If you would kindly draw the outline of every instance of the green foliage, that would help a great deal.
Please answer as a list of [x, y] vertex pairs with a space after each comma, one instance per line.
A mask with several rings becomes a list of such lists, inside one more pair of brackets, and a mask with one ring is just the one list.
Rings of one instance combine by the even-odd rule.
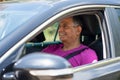
[[[44, 34], [46, 39], [46, 42], [51, 41], [53, 41], [56, 33], [57, 32], [58, 24], [59, 23], [57, 23], [53, 24], [53, 25], [48, 27], [48, 28], [44, 30]], [[59, 40], [58, 34], [57, 36], [57, 40]]]

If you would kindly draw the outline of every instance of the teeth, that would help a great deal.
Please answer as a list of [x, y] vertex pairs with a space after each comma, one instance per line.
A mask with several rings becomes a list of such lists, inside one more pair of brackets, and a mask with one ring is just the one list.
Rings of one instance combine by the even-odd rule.
[[64, 36], [66, 34], [63, 33], [59, 33], [60, 36]]

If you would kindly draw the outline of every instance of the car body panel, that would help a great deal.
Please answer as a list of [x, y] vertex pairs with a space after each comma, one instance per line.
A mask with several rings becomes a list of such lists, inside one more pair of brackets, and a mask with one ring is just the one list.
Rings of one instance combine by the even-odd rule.
[[[74, 69], [76, 72], [74, 75], [75, 77], [72, 79], [77, 80], [109, 80], [107, 79], [112, 80], [119, 80], [120, 78], [119, 76], [120, 72], [118, 71], [120, 71], [119, 67], [120, 63], [119, 64], [120, 57], [116, 58], [114, 58], [110, 60], [110, 59], [103, 61], [101, 61], [95, 64], [88, 66], [83, 66], [83, 67]], [[78, 71], [77, 69], [79, 69]]]

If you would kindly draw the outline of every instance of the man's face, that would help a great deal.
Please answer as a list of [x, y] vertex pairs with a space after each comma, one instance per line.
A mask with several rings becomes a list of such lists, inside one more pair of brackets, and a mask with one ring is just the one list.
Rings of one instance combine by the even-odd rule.
[[66, 18], [60, 21], [59, 28], [58, 33], [59, 31], [59, 37], [62, 42], [72, 42], [78, 39], [80, 35], [81, 29], [81, 27], [77, 26], [74, 25], [73, 18], [71, 17], [67, 18]]

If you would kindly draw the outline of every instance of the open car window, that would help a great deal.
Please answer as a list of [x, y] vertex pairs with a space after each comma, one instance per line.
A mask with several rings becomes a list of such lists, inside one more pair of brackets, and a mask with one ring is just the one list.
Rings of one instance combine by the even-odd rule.
[[[98, 60], [103, 60], [103, 53], [104, 55], [103, 51], [102, 38], [101, 33], [99, 20], [97, 16], [93, 14], [81, 14], [83, 15], [79, 15], [81, 16], [82, 24], [83, 26], [84, 24], [84, 27], [81, 34], [80, 40], [81, 44], [87, 45], [89, 47], [94, 50], [95, 50], [96, 54], [97, 52]], [[32, 44], [26, 44], [26, 53], [29, 54], [27, 53], [37, 52], [37, 51], [39, 52], [46, 48], [47, 46], [55, 44], [61, 44], [61, 42], [59, 38], [58, 31], [58, 27], [59, 25], [57, 20], [56, 22], [51, 25], [46, 27], [42, 32], [42, 36], [43, 35], [39, 40], [41, 39], [42, 41], [42, 39], [44, 40], [43, 41], [35, 42], [33, 40]], [[43, 37], [46, 38], [44, 39], [43, 39]], [[41, 34], [40, 32], [39, 36]]]

